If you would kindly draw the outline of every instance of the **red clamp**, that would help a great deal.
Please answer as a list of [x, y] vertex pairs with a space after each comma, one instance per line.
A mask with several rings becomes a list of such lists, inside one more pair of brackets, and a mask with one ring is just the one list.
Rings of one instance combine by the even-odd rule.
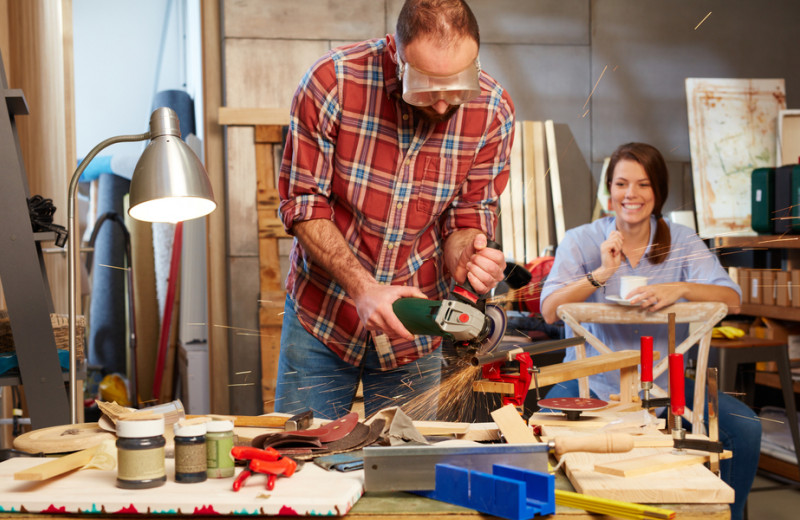
[[491, 381], [509, 383], [513, 384], [514, 388], [514, 396], [503, 395], [502, 400], [503, 405], [510, 404], [517, 406], [523, 406], [530, 385], [533, 363], [528, 352], [522, 352], [515, 355], [515, 359], [519, 364], [519, 373], [504, 373], [503, 369], [508, 361], [502, 360], [486, 364], [482, 366], [482, 377]]
[[297, 463], [291, 458], [282, 456], [278, 451], [270, 447], [264, 449], [242, 446], [234, 446], [231, 451], [231, 455], [236, 459], [242, 461], [247, 461], [247, 465], [236, 478], [233, 483], [233, 490], [237, 492], [252, 473], [261, 473], [267, 475], [266, 489], [273, 490], [278, 475], [289, 477], [296, 471]]

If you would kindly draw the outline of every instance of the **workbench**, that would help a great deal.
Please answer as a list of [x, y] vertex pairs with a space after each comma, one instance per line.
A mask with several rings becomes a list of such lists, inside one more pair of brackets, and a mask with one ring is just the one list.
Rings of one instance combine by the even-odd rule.
[[[409, 520], [485, 520], [488, 516], [473, 510], [401, 492], [388, 492], [384, 493], [368, 493], [361, 497], [345, 517], [354, 520], [388, 520], [392, 519]], [[676, 511], [676, 520], [728, 520], [730, 516], [729, 507], [724, 504], [667, 504], [660, 506]], [[565, 520], [597, 520], [608, 517], [589, 514], [585, 511], [557, 505], [556, 514], [545, 518]], [[18, 512], [20, 513], [0, 512], [0, 520], [62, 520], [66, 517], [62, 514]], [[71, 514], [66, 518], [75, 519], [100, 520], [106, 518], [122, 519], [127, 518], [135, 519], [150, 516], [162, 517], [164, 515], [106, 514]], [[561, 470], [556, 473], [556, 488], [571, 491], [575, 490]], [[195, 518], [202, 519], [220, 518], [220, 516], [191, 515]], [[141, 493], [146, 491], [131, 491], [131, 493]], [[200, 484], [186, 486], [196, 486]]]

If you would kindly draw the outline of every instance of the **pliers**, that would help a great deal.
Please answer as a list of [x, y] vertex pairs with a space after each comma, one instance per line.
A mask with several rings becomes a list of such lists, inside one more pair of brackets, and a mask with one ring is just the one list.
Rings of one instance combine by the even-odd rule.
[[246, 466], [233, 482], [233, 491], [239, 491], [243, 484], [252, 473], [262, 473], [267, 475], [266, 489], [273, 490], [277, 476], [282, 475], [289, 477], [297, 470], [297, 462], [288, 457], [283, 456], [276, 450], [270, 447], [262, 449], [244, 446], [234, 446], [231, 451], [231, 455], [236, 459], [242, 461], [246, 461]]

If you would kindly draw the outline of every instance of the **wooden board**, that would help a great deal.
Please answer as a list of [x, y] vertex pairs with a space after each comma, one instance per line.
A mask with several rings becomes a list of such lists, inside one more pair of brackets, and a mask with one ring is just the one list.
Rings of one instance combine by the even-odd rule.
[[[631, 477], [659, 472], [669, 469], [680, 468], [697, 464], [703, 464], [709, 461], [709, 453], [700, 451], [688, 450], [680, 454], [672, 451], [654, 456], [649, 456], [628, 458], [595, 465], [594, 469], [598, 472], [623, 477]], [[731, 451], [725, 451], [720, 458], [726, 459], [731, 457]]]
[[[694, 464], [690, 466], [660, 471], [657, 478], [650, 474], [639, 476], [623, 477], [601, 473], [595, 470], [595, 465], [603, 465], [618, 461], [622, 458], [619, 454], [583, 453], [569, 453], [562, 456], [564, 471], [577, 492], [598, 497], [640, 503], [660, 504], [673, 503], [733, 503], [735, 491], [701, 464]], [[671, 452], [672, 447], [656, 448], [637, 448], [626, 454], [624, 458], [655, 458]], [[552, 427], [542, 426], [543, 433], [549, 437], [581, 434], [562, 427]]]
[[534, 121], [523, 121], [522, 126], [522, 134], [516, 138], [522, 140], [523, 146], [523, 158], [524, 192], [523, 196], [524, 214], [523, 220], [525, 232], [524, 250], [524, 264], [533, 261], [538, 255], [538, 244], [537, 229], [540, 225], [537, 220], [538, 216], [535, 177], [535, 165], [534, 126]]
[[39, 453], [63, 453], [81, 450], [97, 445], [108, 439], [116, 439], [115, 435], [100, 428], [98, 423], [83, 423], [72, 425], [63, 425], [37, 429], [26, 433], [14, 439], [14, 447], [19, 450], [34, 454]]
[[544, 256], [549, 248], [554, 246], [551, 230], [550, 207], [550, 200], [547, 182], [547, 156], [545, 138], [544, 123], [540, 121], [533, 121], [532, 126], [533, 163], [534, 173], [533, 171], [535, 190], [535, 204], [537, 216], [538, 236], [538, 256]]
[[274, 490], [268, 492], [264, 486], [266, 477], [259, 475], [251, 476], [239, 492], [232, 492], [232, 479], [210, 479], [203, 483], [187, 484], [174, 482], [174, 464], [172, 458], [166, 461], [167, 482], [163, 486], [145, 490], [128, 490], [116, 488], [116, 471], [84, 470], [44, 482], [13, 481], [13, 474], [41, 463], [41, 458], [16, 458], [0, 463], [0, 509], [7, 511], [19, 511], [23, 508], [29, 512], [58, 511], [72, 513], [84, 512], [170, 514], [235, 514], [286, 515], [329, 515], [342, 516], [348, 512], [363, 493], [363, 471], [343, 473], [326, 471], [313, 464], [306, 464], [290, 478], [278, 478]]
[[558, 156], [555, 138], [555, 127], [552, 119], [545, 121], [545, 131], [548, 155], [548, 159], [550, 178], [550, 182], [554, 214], [556, 234], [556, 242], [559, 243], [563, 240], [564, 235], [566, 231], [564, 209]]

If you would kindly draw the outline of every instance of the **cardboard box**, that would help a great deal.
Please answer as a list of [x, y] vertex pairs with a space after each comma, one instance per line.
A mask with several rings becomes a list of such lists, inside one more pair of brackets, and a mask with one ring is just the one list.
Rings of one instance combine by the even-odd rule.
[[760, 285], [761, 299], [763, 305], [774, 306], [776, 301], [776, 293], [775, 295], [776, 285], [775, 281], [776, 277], [776, 271], [772, 270], [761, 270], [761, 281]]
[[750, 299], [750, 289], [749, 274], [750, 270], [743, 268], [737, 268], [737, 279], [735, 280], [739, 285], [742, 292], [742, 303], [749, 303]]
[[751, 269], [748, 274], [749, 282], [749, 303], [756, 304], [762, 304], [761, 276], [761, 270], [755, 269]]
[[775, 284], [776, 286], [776, 298], [775, 305], [782, 307], [786, 307], [790, 306], [791, 298], [790, 273], [787, 271], [777, 271]]
[[791, 272], [791, 278], [790, 282], [791, 286], [791, 307], [800, 307], [800, 270], [794, 269]]
[[750, 335], [759, 338], [788, 341], [789, 331], [787, 328], [776, 320], [764, 317], [758, 317], [753, 323], [750, 328]]

